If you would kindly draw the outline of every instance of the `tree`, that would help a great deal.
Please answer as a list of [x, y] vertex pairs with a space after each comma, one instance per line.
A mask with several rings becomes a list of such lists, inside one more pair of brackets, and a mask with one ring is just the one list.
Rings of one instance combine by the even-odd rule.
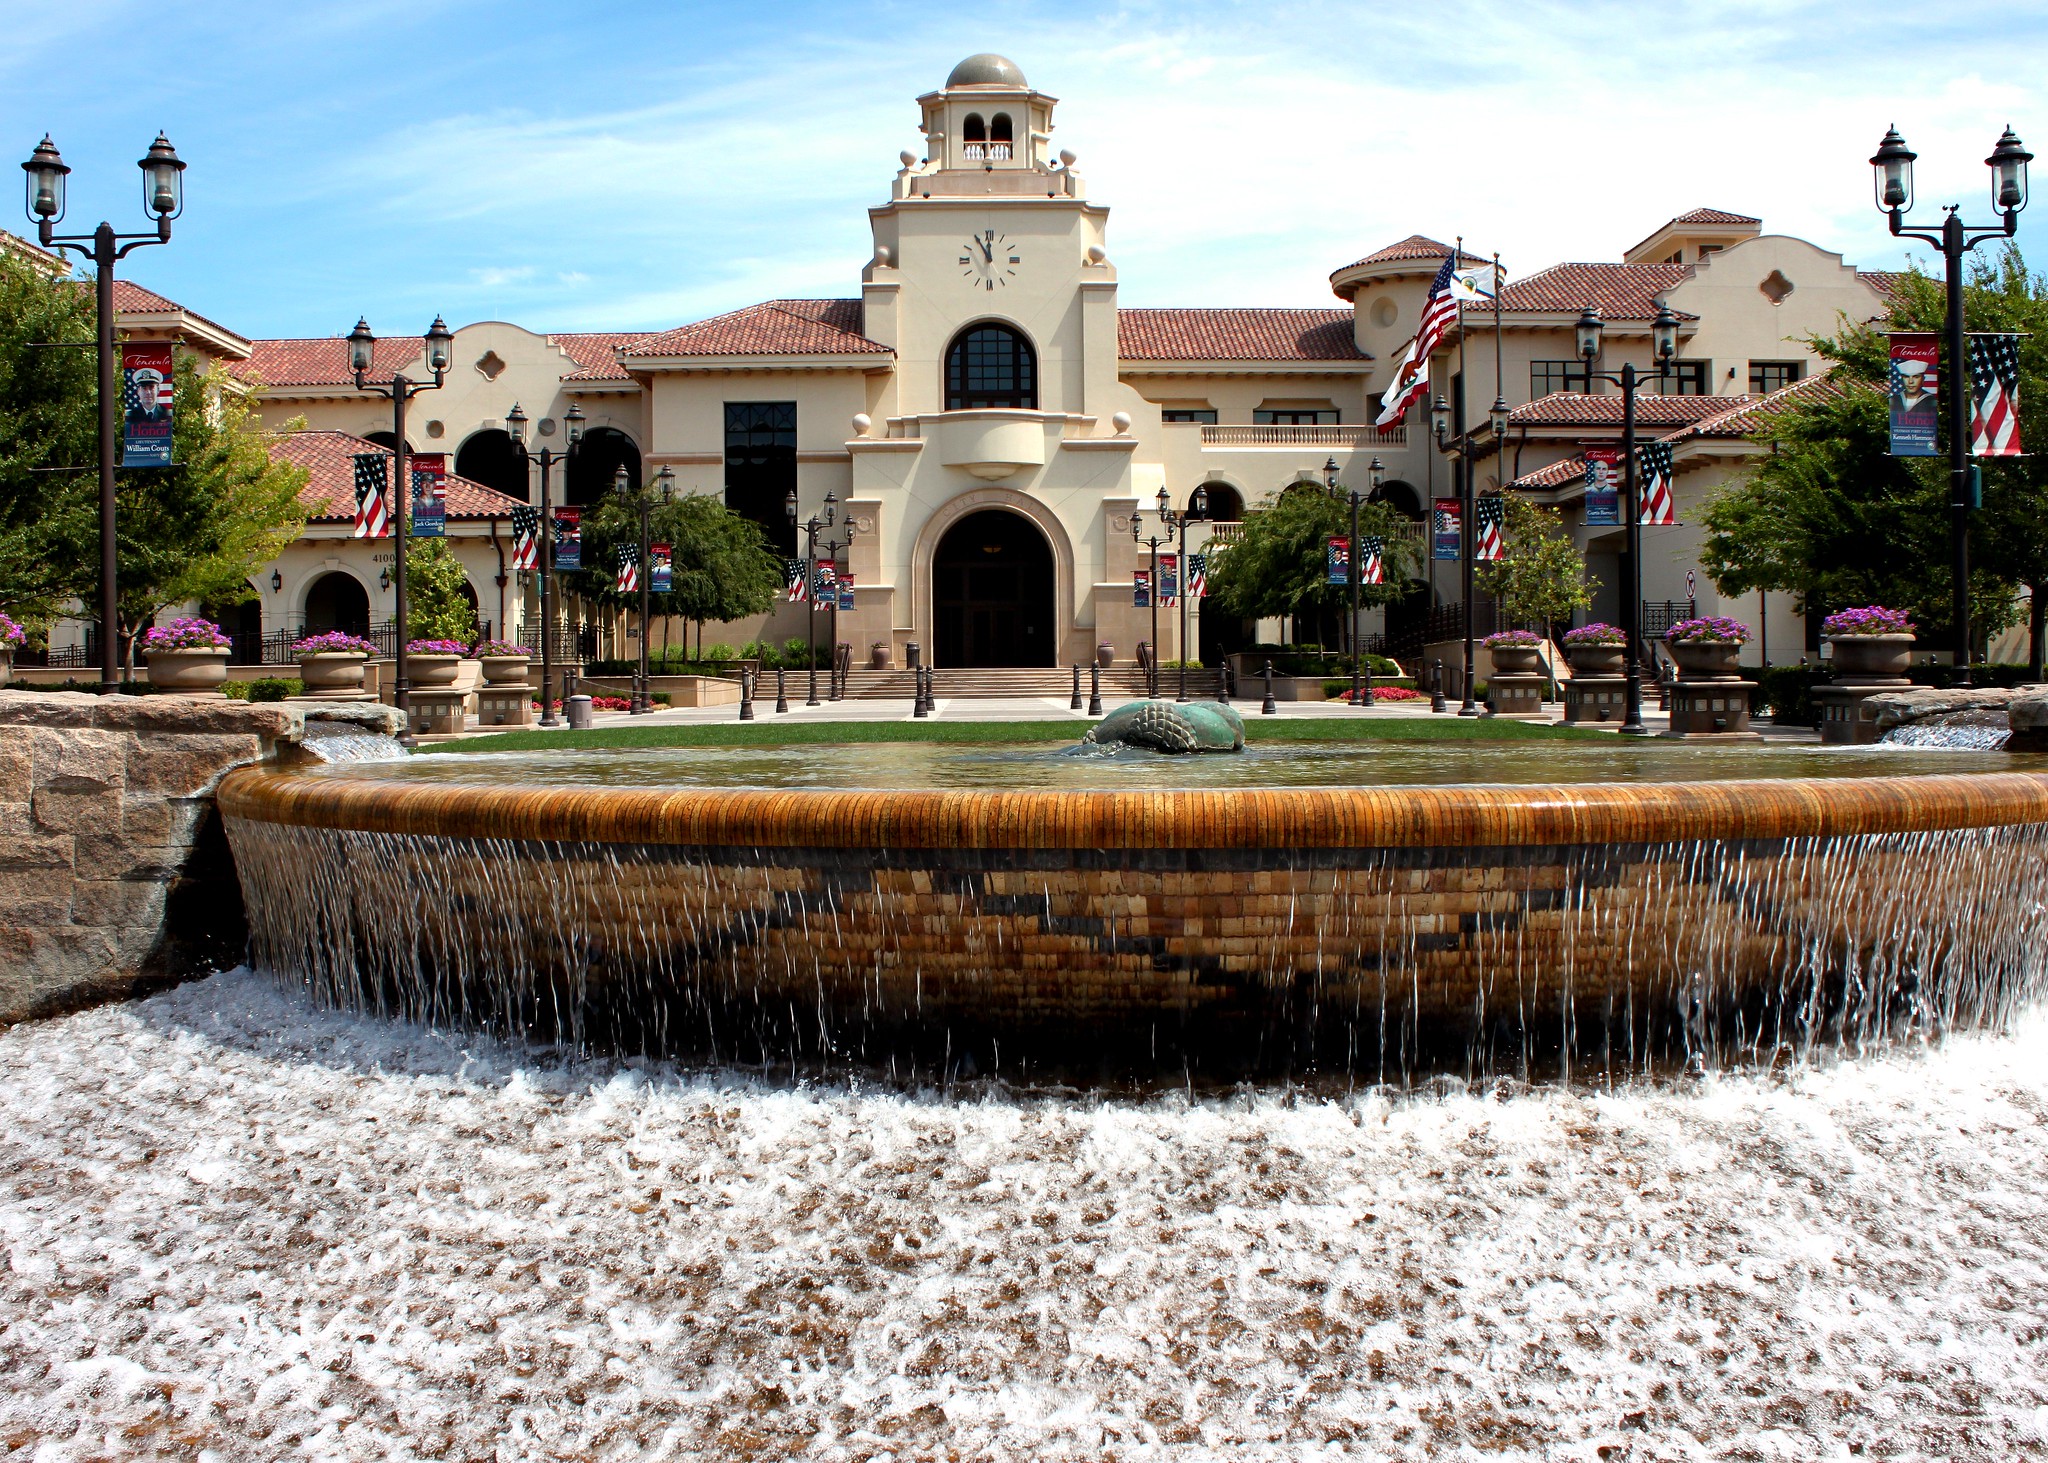
[[[51, 277], [17, 255], [0, 251], [0, 609], [45, 622], [78, 602], [93, 603], [99, 578], [96, 460], [98, 401], [92, 350], [94, 324], [91, 298], [75, 280]], [[306, 517], [297, 497], [305, 469], [271, 458], [246, 395], [223, 389], [184, 355], [174, 369], [174, 466], [117, 472], [117, 632], [132, 659], [134, 641], [160, 611], [185, 601], [238, 602], [252, 596], [247, 577], [299, 535]]]
[[[700, 648], [704, 621], [727, 622], [768, 611], [783, 587], [783, 561], [772, 552], [760, 527], [709, 494], [683, 494], [667, 504], [656, 503], [650, 514], [649, 540], [672, 545], [672, 591], [649, 596], [650, 610], [654, 616], [683, 618], [696, 623]], [[612, 492], [584, 513], [584, 569], [567, 575], [577, 594], [634, 611], [640, 604], [639, 591], [623, 595], [616, 587], [617, 554], [622, 547], [638, 554], [641, 530], [638, 506]]]
[[1541, 624], [1548, 639], [1555, 624], [1590, 606], [1598, 583], [1587, 575], [1584, 558], [1556, 510], [1539, 507], [1516, 493], [1503, 494], [1502, 556], [1476, 566], [1475, 577], [1510, 619]]
[[[1328, 583], [1326, 540], [1351, 534], [1350, 505], [1314, 484], [1298, 483], [1280, 491], [1246, 514], [1240, 538], [1227, 546], [1212, 549], [1207, 569], [1210, 594], [1225, 613], [1247, 619], [1312, 616], [1321, 636], [1326, 625], [1340, 625], [1350, 609], [1349, 587]], [[1361, 605], [1380, 605], [1399, 599], [1422, 573], [1421, 551], [1404, 518], [1388, 504], [1364, 503], [1358, 512], [1359, 536], [1383, 539], [1383, 583], [1359, 585]]]
[[[1828, 387], [1800, 393], [1786, 402], [1756, 439], [1772, 448], [1746, 476], [1709, 500], [1702, 560], [1717, 588], [1730, 595], [1772, 590], [1796, 594], [1805, 614], [1876, 602], [1912, 611], [1925, 637], [1941, 642], [1952, 634], [1949, 484], [1946, 460], [1889, 456], [1886, 329], [1940, 332], [1946, 301], [1941, 284], [1916, 273], [1904, 277], [1882, 326], [1844, 321], [1839, 334], [1810, 342], [1833, 366]], [[1971, 593], [1975, 636], [1980, 640], [2013, 622], [2018, 584], [2034, 587], [2037, 606], [2048, 600], [2048, 461], [2028, 458], [1982, 459], [1983, 511], [1973, 515]], [[2016, 246], [1991, 259], [1974, 260], [1963, 300], [1967, 329], [2030, 332], [2020, 341], [2022, 442], [2048, 444], [2048, 284], [2027, 270]], [[2037, 666], [2042, 655], [2042, 615], [2036, 611], [2032, 651]]]
[[469, 576], [443, 538], [418, 538], [408, 534], [407, 560], [408, 638], [472, 642], [478, 630], [475, 606], [465, 590]]

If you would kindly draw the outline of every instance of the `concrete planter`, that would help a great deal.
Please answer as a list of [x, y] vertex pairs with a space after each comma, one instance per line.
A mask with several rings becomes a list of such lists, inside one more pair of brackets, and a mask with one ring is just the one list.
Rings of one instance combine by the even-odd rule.
[[0, 686], [6, 686], [11, 679], [12, 671], [12, 649], [0, 649]]
[[487, 655], [480, 658], [484, 684], [496, 686], [504, 685], [521, 686], [527, 684], [530, 656], [503, 656]]
[[299, 659], [300, 677], [307, 692], [316, 694], [323, 692], [356, 692], [362, 689], [368, 656], [352, 652], [331, 652], [304, 656]]
[[1916, 638], [1911, 635], [1840, 635], [1828, 637], [1833, 649], [1833, 666], [1837, 676], [1903, 679], [1909, 670], [1911, 650]]
[[146, 655], [149, 683], [160, 690], [188, 695], [220, 696], [219, 687], [225, 682], [230, 653], [227, 647], [153, 651]]
[[1680, 681], [1735, 680], [1739, 678], [1740, 645], [1722, 642], [1667, 642], [1667, 647], [1678, 665]]
[[1568, 660], [1576, 676], [1609, 677], [1625, 674], [1626, 645], [1582, 645], [1567, 647]]
[[455, 685], [462, 657], [450, 654], [410, 653], [405, 660], [409, 682], [416, 687], [447, 687]]
[[1498, 675], [1529, 675], [1542, 673], [1539, 650], [1536, 646], [1497, 645], [1487, 647], [1491, 656], [1493, 672]]
[[1109, 642], [1101, 642], [1096, 648], [1096, 664], [1101, 667], [1108, 668], [1114, 664], [1115, 656], [1115, 646]]

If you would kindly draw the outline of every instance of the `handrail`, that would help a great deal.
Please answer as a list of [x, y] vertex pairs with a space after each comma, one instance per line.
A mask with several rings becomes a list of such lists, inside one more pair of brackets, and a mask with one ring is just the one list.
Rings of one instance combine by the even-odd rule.
[[1402, 446], [1406, 444], [1406, 425], [1397, 425], [1381, 431], [1368, 425], [1231, 424], [1227, 425], [1203, 424], [1200, 429], [1203, 446], [1275, 447], [1292, 446], [1329, 447], [1349, 447]]

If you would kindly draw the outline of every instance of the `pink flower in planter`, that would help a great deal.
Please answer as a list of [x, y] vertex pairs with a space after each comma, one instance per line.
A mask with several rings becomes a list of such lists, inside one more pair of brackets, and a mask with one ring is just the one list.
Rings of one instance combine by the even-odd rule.
[[407, 643], [406, 650], [409, 655], [452, 655], [460, 657], [467, 653], [467, 646], [461, 642], [435, 639], [416, 639]]
[[177, 619], [165, 626], [151, 627], [143, 637], [142, 648], [143, 653], [196, 649], [211, 649], [228, 648], [232, 643], [213, 622], [197, 617]]
[[1907, 612], [1876, 605], [1842, 610], [1828, 616], [1823, 623], [1823, 634], [1829, 636], [1913, 635], [1917, 631]]
[[22, 627], [4, 612], [0, 612], [0, 648], [11, 649], [22, 644], [26, 637], [25, 632]]

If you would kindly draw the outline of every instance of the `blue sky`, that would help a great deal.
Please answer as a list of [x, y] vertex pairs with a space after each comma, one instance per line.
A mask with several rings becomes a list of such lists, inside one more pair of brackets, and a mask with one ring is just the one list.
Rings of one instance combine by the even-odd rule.
[[[884, 199], [898, 150], [919, 146], [914, 101], [967, 53], [996, 49], [1059, 98], [1057, 144], [1077, 151], [1092, 199], [1112, 206], [1110, 241], [1126, 305], [1331, 304], [1325, 276], [1364, 252], [1415, 231], [1502, 251], [1511, 275], [1567, 259], [1611, 259], [1670, 215], [1701, 204], [1750, 213], [1871, 267], [1899, 267], [1905, 252], [1872, 207], [1866, 158], [1892, 121], [1921, 154], [1920, 197], [1988, 217], [1986, 154], [2008, 121], [2037, 147], [2048, 141], [2048, 104], [2025, 82], [2048, 64], [2048, 7], [1965, 3], [1913, 9], [1798, 3], [1385, 4], [1209, 3], [944, 7], [901, 4], [409, 3], [156, 5], [76, 0], [55, 7], [0, 0], [0, 131], [18, 160], [49, 130], [74, 168], [68, 226], [143, 227], [136, 159], [161, 127], [189, 162], [187, 208], [171, 246], [130, 257], [129, 275], [249, 335], [341, 334], [363, 313], [383, 335], [499, 317], [540, 329], [634, 329], [671, 325], [776, 295], [851, 295], [869, 247], [864, 209]], [[2048, 194], [2020, 230], [2048, 257]], [[17, 203], [0, 226], [25, 231]]]

